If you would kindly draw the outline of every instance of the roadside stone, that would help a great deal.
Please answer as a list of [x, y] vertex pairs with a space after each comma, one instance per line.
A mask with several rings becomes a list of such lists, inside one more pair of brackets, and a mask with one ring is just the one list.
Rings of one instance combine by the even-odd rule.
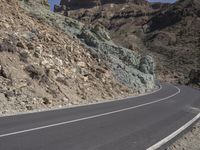
[[43, 104], [48, 105], [52, 104], [52, 101], [49, 99], [45, 97], [43, 99]]
[[27, 104], [26, 109], [30, 111], [31, 110], [33, 110], [33, 107], [29, 105], [28, 106]]
[[65, 97], [63, 97], [62, 100], [63, 102], [68, 103], [69, 101], [69, 99]]

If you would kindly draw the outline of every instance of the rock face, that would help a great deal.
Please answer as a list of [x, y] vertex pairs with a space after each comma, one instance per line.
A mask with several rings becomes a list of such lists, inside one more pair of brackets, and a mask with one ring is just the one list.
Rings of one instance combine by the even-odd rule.
[[93, 49], [91, 49], [91, 54], [96, 57], [101, 59], [107, 64], [114, 74], [114, 75], [118, 80], [124, 84], [128, 85], [131, 87], [136, 87], [143, 91], [145, 85], [147, 89], [150, 89], [154, 87], [154, 64], [153, 59], [149, 56], [141, 57], [136, 53], [135, 53], [128, 49], [121, 47], [115, 45], [110, 39], [110, 38], [103, 28], [96, 25], [95, 27], [90, 29], [91, 30], [85, 29], [84, 28], [78, 36], [78, 37], [84, 41], [88, 46], [93, 47]]

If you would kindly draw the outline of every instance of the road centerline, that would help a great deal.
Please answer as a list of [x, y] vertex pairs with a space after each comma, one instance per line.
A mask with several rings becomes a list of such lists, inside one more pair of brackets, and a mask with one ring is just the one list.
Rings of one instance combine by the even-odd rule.
[[178, 91], [173, 94], [164, 98], [163, 98], [149, 102], [134, 106], [121, 109], [100, 114], [81, 118], [68, 121], [52, 124], [44, 126], [32, 128], [31, 129], [27, 129], [14, 132], [3, 134], [0, 135], [0, 139], [1, 138], [14, 135], [19, 134], [20, 134], [33, 131], [39, 130], [52, 127], [59, 126], [72, 123], [81, 121], [86, 120], [87, 120], [100, 117], [109, 115], [117, 113], [126, 111], [138, 108], [145, 106], [146, 106], [157, 103], [163, 101], [164, 101], [177, 95], [181, 92], [180, 88], [179, 88], [175, 86], [174, 86], [177, 90]]

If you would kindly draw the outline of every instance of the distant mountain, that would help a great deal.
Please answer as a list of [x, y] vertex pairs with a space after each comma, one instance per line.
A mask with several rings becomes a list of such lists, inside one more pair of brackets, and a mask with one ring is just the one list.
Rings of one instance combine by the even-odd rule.
[[[66, 8], [67, 5], [56, 6], [61, 9], [58, 11], [62, 14], [65, 7], [64, 14], [88, 24], [101, 24], [109, 30], [113, 41], [119, 45], [124, 46], [133, 50], [138, 51], [152, 55], [157, 61], [157, 67], [158, 77], [163, 80], [173, 80], [186, 84], [190, 82], [191, 72], [197, 72], [200, 67], [200, 0], [180, 0], [173, 4], [163, 3], [151, 3], [144, 0], [130, 1], [114, 1], [110, 0], [108, 4], [99, 3], [98, 7], [85, 8], [81, 7], [78, 9], [74, 9]], [[80, 0], [75, 1], [83, 3], [84, 2]], [[66, 2], [66, 0], [62, 0], [62, 2]]]
[[177, 23], [186, 17], [190, 16], [193, 17], [200, 17], [200, 1], [198, 0], [181, 0], [179, 1], [167, 8], [162, 10], [157, 14], [151, 18], [150, 23], [150, 30], [152, 31], [156, 30], [161, 29], [168, 26], [173, 25]]
[[60, 4], [61, 6], [65, 6], [71, 10], [74, 9], [85, 8], [89, 8], [102, 5], [107, 4], [112, 4], [110, 3], [117, 4], [130, 3], [141, 4], [139, 5], [143, 4], [147, 4], [147, 1], [145, 0], [61, 0]]
[[[147, 31], [145, 41], [146, 46], [150, 49], [151, 52], [155, 53], [160, 54], [164, 57], [163, 62], [161, 59], [160, 61], [164, 67], [169, 71], [175, 73], [175, 78], [178, 78], [180, 82], [188, 83], [188, 80], [190, 80], [191, 74], [195, 74], [200, 67], [200, 7], [200, 0], [181, 0], [161, 10], [150, 18], [147, 24]], [[200, 76], [198, 73], [194, 76]], [[161, 66], [160, 70], [163, 70]]]

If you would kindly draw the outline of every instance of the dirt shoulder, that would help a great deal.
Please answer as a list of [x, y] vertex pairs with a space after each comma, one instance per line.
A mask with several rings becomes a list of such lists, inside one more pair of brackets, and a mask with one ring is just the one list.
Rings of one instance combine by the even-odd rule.
[[167, 150], [200, 150], [200, 121], [198, 121], [190, 130], [179, 139], [172, 144]]

